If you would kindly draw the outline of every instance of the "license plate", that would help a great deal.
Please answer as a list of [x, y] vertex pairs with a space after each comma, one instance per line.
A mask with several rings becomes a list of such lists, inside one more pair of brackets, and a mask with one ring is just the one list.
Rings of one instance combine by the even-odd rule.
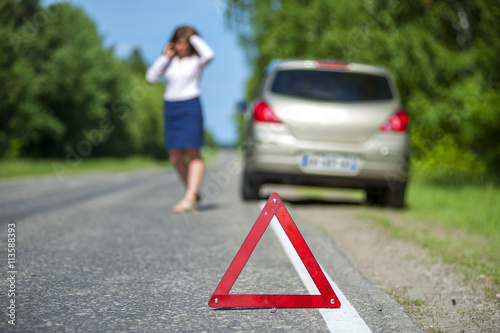
[[305, 169], [324, 170], [337, 171], [352, 172], [356, 172], [358, 168], [358, 156], [349, 154], [329, 153], [305, 153], [302, 157], [302, 167]]

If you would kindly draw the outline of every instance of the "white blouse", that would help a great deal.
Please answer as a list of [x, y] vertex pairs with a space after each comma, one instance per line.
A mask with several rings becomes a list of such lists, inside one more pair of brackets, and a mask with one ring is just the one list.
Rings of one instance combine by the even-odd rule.
[[148, 70], [146, 74], [146, 80], [152, 83], [159, 82], [164, 75], [166, 79], [166, 89], [164, 95], [164, 100], [169, 101], [181, 101], [191, 99], [200, 96], [200, 92], [199, 84], [201, 73], [205, 65], [207, 65], [214, 56], [214, 52], [199, 35], [194, 35], [190, 37], [189, 41], [194, 48], [198, 52], [199, 56], [195, 54], [189, 57], [184, 57], [180, 60], [178, 56], [170, 57], [162, 55], [158, 58]]

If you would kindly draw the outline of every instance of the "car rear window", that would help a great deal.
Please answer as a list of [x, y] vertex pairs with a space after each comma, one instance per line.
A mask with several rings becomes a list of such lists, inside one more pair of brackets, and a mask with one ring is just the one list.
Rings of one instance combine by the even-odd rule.
[[271, 90], [272, 92], [301, 98], [341, 102], [361, 102], [387, 100], [393, 99], [390, 87], [386, 77], [362, 73], [344, 72], [317, 70], [284, 70], [277, 72]]

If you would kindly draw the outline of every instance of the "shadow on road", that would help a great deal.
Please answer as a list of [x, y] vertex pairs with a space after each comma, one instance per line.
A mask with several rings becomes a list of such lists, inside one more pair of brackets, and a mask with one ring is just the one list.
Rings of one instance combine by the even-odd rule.
[[295, 205], [305, 206], [310, 205], [317, 205], [340, 206], [361, 206], [366, 204], [365, 200], [361, 201], [357, 200], [334, 199], [319, 199], [313, 198], [293, 199], [289, 199], [285, 198], [282, 198], [283, 201]]

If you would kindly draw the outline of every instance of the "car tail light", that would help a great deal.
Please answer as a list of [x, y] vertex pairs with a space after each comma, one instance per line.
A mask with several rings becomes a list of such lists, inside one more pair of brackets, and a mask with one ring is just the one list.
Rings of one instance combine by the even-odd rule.
[[281, 121], [266, 103], [262, 101], [257, 101], [254, 107], [254, 120], [257, 122], [268, 122], [281, 123]]
[[380, 131], [387, 132], [406, 132], [407, 130], [408, 125], [409, 121], [409, 117], [405, 110], [404, 109], [400, 109], [393, 115], [391, 117], [385, 124], [380, 127]]

